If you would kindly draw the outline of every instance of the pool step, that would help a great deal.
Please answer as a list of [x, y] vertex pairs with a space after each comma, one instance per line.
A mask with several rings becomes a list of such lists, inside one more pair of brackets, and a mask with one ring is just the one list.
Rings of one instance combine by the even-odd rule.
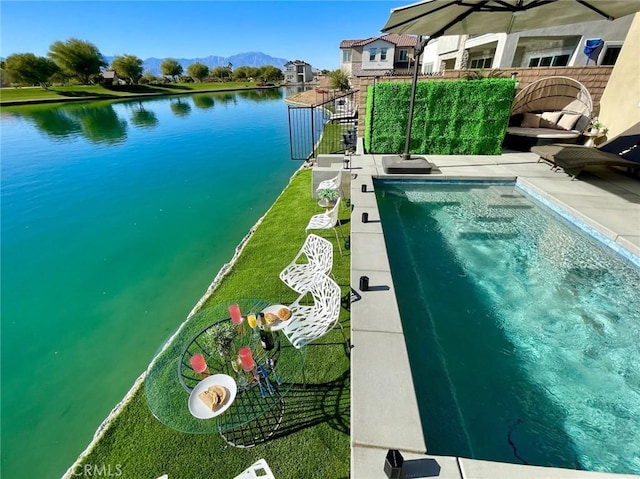
[[471, 240], [495, 240], [497, 239], [504, 240], [517, 238], [519, 235], [518, 233], [500, 232], [461, 232], [457, 234], [459, 238]]
[[497, 216], [475, 216], [474, 220], [481, 223], [511, 223], [514, 221], [514, 217], [508, 216], [501, 217]]

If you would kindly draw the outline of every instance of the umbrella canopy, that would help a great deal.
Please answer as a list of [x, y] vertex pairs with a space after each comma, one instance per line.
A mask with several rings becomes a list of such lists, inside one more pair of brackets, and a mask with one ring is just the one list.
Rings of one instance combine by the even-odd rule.
[[381, 32], [389, 33], [425, 35], [432, 38], [444, 35], [455, 35], [512, 32], [606, 19], [611, 20], [640, 11], [640, 0], [427, 0], [421, 2], [393, 9], [389, 18]]

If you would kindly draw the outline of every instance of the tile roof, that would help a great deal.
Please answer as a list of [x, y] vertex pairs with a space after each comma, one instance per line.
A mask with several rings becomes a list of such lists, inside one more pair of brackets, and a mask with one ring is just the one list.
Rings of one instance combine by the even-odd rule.
[[366, 39], [342, 40], [340, 44], [340, 48], [351, 48], [359, 46], [363, 46], [376, 40], [383, 40], [393, 44], [399, 47], [414, 47], [416, 43], [416, 36], [393, 34], [388, 34], [380, 37], [370, 37]]
[[397, 46], [402, 47], [415, 47], [417, 39], [416, 36], [407, 35], [391, 34], [387, 34], [380, 38], [393, 43]]
[[360, 39], [346, 40], [342, 40], [340, 44], [340, 48], [352, 48], [353, 46], [357, 46], [362, 44], [362, 42], [366, 42], [370, 40], [374, 39], [374, 37], [370, 37], [364, 40]]
[[311, 66], [310, 64], [304, 61], [300, 60], [292, 60], [294, 61], [289, 61], [285, 63], [285, 66], [290, 64], [293, 65], [307, 65]]

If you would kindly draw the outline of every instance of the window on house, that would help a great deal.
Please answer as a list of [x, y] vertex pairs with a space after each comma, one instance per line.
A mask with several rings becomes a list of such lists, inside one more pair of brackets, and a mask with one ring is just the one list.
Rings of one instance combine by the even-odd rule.
[[554, 56], [552, 62], [551, 66], [566, 66], [569, 60], [569, 56], [570, 55], [566, 54], [564, 55], [560, 55]]
[[434, 64], [432, 63], [426, 63], [424, 66], [424, 73], [427, 74], [428, 74], [433, 72], [433, 68]]
[[352, 54], [351, 50], [344, 50], [343, 53], [343, 62], [346, 63], [352, 62], [351, 61], [351, 54]]
[[621, 50], [621, 46], [607, 46], [601, 61], [600, 65], [614, 65], [619, 55]]
[[376, 56], [377, 50], [376, 48], [373, 48], [369, 49], [369, 61], [374, 61], [376, 60]]
[[408, 60], [408, 50], [404, 49], [401, 49], [399, 52], [399, 61], [403, 62], [407, 62]]
[[381, 54], [380, 60], [382, 61], [386, 61], [387, 57], [387, 48], [381, 48], [380, 52]]
[[559, 55], [540, 57], [536, 57], [530, 58], [528, 66], [531, 67], [557, 66], [567, 66], [569, 61], [570, 55], [568, 54]]
[[493, 62], [493, 57], [487, 57], [483, 58], [478, 58], [470, 60], [470, 64], [469, 68], [471, 69], [475, 69], [490, 68]]

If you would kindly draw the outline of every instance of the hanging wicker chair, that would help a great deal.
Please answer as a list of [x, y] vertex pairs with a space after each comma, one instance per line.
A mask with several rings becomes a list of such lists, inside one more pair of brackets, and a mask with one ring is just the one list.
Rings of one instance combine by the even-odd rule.
[[505, 140], [505, 147], [523, 151], [527, 151], [533, 146], [552, 143], [578, 143], [583, 132], [589, 124], [592, 116], [593, 106], [592, 98], [585, 86], [572, 78], [560, 76], [553, 76], [540, 79], [525, 86], [515, 97]]

